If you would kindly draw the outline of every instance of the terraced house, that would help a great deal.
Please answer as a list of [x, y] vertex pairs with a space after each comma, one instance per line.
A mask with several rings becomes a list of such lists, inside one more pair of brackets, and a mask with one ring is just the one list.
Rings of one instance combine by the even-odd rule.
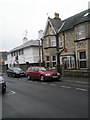
[[48, 17], [44, 33], [44, 37], [42, 41], [43, 45], [43, 61], [45, 62], [45, 66], [49, 68], [55, 68], [57, 64], [58, 65], [64, 65], [65, 70], [64, 74], [80, 76], [81, 75], [87, 76], [89, 75], [90, 67], [90, 9], [89, 9], [75, 15], [64, 20], [61, 20], [58, 13], [55, 13], [55, 18], [51, 19], [53, 18]]

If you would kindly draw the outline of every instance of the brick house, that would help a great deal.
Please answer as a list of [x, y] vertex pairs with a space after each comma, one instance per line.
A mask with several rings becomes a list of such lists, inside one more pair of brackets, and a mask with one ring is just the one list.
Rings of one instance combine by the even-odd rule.
[[58, 63], [61, 65], [64, 64], [65, 72], [64, 74], [68, 74], [67, 75], [71, 74], [71, 72], [75, 73], [79, 75], [81, 74], [79, 73], [85, 73], [87, 76], [90, 69], [90, 9], [89, 9], [75, 15], [64, 20], [62, 20], [59, 18], [59, 14], [55, 13], [55, 18], [51, 19], [52, 18], [48, 18], [45, 29], [44, 33], [44, 37], [42, 41], [43, 45], [43, 61], [45, 62], [45, 66], [49, 68], [55, 68]]

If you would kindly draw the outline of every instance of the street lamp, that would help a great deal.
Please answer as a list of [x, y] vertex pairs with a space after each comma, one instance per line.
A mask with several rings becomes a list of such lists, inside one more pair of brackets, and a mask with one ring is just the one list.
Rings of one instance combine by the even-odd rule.
[[36, 40], [39, 42], [39, 66], [41, 66], [41, 56], [40, 45], [40, 40]]

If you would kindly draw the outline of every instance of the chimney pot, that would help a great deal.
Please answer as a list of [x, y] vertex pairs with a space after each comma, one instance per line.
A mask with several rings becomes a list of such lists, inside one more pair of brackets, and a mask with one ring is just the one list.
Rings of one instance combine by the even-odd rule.
[[57, 13], [55, 13], [55, 18], [58, 19], [59, 19], [59, 14]]

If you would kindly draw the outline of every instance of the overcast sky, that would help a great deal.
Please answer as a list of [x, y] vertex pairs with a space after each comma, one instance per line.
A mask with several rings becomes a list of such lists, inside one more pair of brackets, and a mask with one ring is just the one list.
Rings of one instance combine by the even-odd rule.
[[22, 44], [23, 43], [23, 39], [25, 32], [26, 29], [28, 32], [27, 36], [29, 40], [34, 39], [35, 41], [38, 37], [38, 31], [42, 29], [43, 31], [45, 28], [45, 27], [47, 20], [48, 16], [52, 18], [54, 17], [54, 13], [57, 12], [62, 20], [69, 17], [74, 15], [87, 9], [88, 9], [88, 3], [90, 0], [0, 0], [0, 51], [8, 51], [15, 47]]

